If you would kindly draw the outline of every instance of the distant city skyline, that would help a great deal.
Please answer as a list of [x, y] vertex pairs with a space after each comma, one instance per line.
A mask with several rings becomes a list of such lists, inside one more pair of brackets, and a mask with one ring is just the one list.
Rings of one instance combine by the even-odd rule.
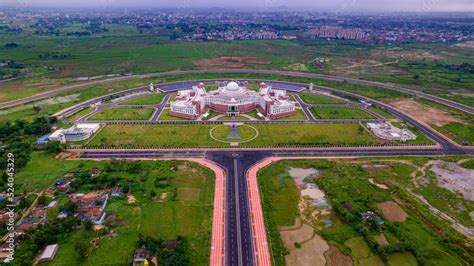
[[400, 0], [396, 1], [390, 0], [322, 0], [318, 1], [298, 0], [287, 1], [283, 0], [242, 0], [238, 1], [222, 0], [161, 0], [157, 1], [147, 0], [136, 0], [132, 1], [122, 0], [84, 0], [68, 1], [46, 0], [2, 0], [0, 6], [20, 7], [71, 8], [145, 8], [168, 8], [172, 7], [179, 8], [204, 8], [219, 7], [223, 8], [256, 9], [263, 10], [266, 8], [285, 7], [298, 9], [301, 8], [324, 11], [345, 12], [355, 11], [359, 12], [363, 11], [374, 12], [404, 11], [421, 12], [474, 12], [474, 1], [470, 0]]

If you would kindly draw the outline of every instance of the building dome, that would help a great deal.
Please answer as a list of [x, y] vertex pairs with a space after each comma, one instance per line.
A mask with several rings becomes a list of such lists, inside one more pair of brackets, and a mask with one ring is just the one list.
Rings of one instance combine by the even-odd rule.
[[230, 91], [237, 91], [241, 88], [240, 87], [236, 82], [229, 82], [226, 87], [227, 90]]

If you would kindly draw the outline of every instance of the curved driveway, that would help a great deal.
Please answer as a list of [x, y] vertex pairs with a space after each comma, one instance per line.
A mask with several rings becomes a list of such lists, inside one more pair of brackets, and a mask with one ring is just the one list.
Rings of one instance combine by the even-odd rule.
[[247, 73], [277, 75], [293, 77], [311, 78], [342, 82], [346, 81], [355, 84], [372, 86], [401, 92], [407, 94], [430, 100], [471, 114], [474, 114], [474, 108], [444, 98], [405, 88], [373, 81], [362, 80], [350, 78], [327, 75], [298, 72], [275, 70], [264, 70], [242, 69], [211, 69], [209, 70], [172, 71], [139, 75], [132, 75], [89, 82], [77, 85], [73, 85], [50, 91], [36, 95], [20, 99], [2, 103], [0, 103], [0, 108], [6, 108], [42, 99], [60, 94], [70, 90], [74, 90], [96, 84], [105, 83], [136, 78], [142, 78], [157, 77], [169, 75], [177, 75], [215, 73], [236, 73], [243, 74]]

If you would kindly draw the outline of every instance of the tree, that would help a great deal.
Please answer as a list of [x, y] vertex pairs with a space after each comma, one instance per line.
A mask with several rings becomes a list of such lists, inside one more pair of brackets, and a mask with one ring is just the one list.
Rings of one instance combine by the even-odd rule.
[[94, 224], [89, 220], [86, 220], [84, 223], [84, 229], [88, 231], [92, 231], [93, 227]]
[[153, 190], [151, 190], [150, 193], [150, 198], [154, 199], [157, 195], [155, 191]]
[[60, 142], [54, 141], [49, 141], [45, 146], [45, 150], [52, 153], [58, 153], [63, 151], [64, 149]]
[[48, 198], [44, 195], [42, 195], [38, 197], [38, 204], [40, 205], [44, 205], [42, 206], [46, 205], [47, 199]]
[[74, 245], [75, 250], [79, 256], [80, 259], [83, 260], [88, 256], [90, 244], [89, 243], [85, 237], [80, 237], [82, 238], [77, 239], [75, 244]]

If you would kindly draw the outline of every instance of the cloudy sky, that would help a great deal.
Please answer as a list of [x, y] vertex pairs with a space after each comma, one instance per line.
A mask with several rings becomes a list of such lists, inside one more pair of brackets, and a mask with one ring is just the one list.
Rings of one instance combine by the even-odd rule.
[[435, 11], [453, 11], [474, 12], [474, 0], [238, 0], [149, 0], [46, 0], [0, 0], [0, 5], [30, 7], [90, 7], [97, 8], [148, 7], [175, 7], [184, 8], [215, 7], [257, 9], [285, 6], [292, 8], [311, 8], [316, 10], [333, 11]]

